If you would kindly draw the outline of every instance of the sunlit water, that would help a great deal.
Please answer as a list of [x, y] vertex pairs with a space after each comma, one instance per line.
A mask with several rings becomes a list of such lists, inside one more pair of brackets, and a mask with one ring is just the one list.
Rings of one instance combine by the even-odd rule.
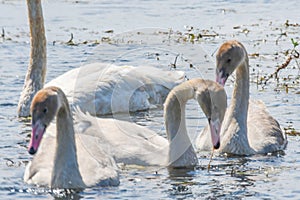
[[[293, 127], [299, 131], [300, 121], [300, 95], [295, 93], [300, 91], [299, 82], [299, 70], [296, 62], [292, 61], [287, 69], [279, 73], [289, 87], [289, 92], [272, 80], [264, 87], [255, 83], [262, 75], [271, 73], [287, 59], [283, 52], [293, 48], [291, 37], [299, 42], [299, 18], [298, 1], [250, 1], [246, 2], [240, 1], [185, 1], [131, 1], [127, 3], [120, 1], [78, 1], [63, 1], [57, 2], [43, 1], [43, 7], [47, 38], [48, 64], [47, 81], [73, 68], [96, 61], [111, 63], [139, 65], [144, 64], [151, 65], [166, 69], [172, 68], [177, 54], [176, 70], [185, 70], [187, 78], [200, 77], [214, 80], [214, 57], [216, 49], [223, 41], [234, 38], [243, 42], [250, 55], [258, 54], [250, 57], [251, 71], [251, 98], [264, 100], [271, 114], [278, 120], [282, 127]], [[0, 145], [0, 199], [19, 199], [64, 197], [78, 199], [240, 199], [300, 199], [300, 190], [298, 184], [300, 180], [300, 151], [299, 136], [288, 136], [289, 143], [284, 155], [258, 156], [243, 158], [233, 158], [217, 157], [213, 159], [211, 171], [207, 171], [208, 157], [209, 153], [199, 154], [200, 166], [192, 170], [181, 170], [169, 172], [163, 168], [120, 168], [121, 185], [117, 187], [99, 188], [89, 188], [77, 194], [59, 194], [55, 191], [39, 188], [25, 184], [22, 179], [26, 163], [31, 159], [26, 150], [31, 129], [28, 123], [20, 121], [16, 116], [16, 108], [26, 72], [29, 56], [29, 40], [26, 1], [0, 1], [0, 26], [4, 28], [5, 34], [4, 38], [0, 38], [0, 132], [1, 136]], [[151, 111], [132, 114], [131, 120], [147, 126], [163, 135], [164, 131], [161, 108]], [[206, 123], [202, 113], [195, 103], [190, 102], [187, 107], [187, 125], [193, 139]], [[226, 84], [227, 94], [231, 96], [233, 77]], [[65, 44], [70, 38], [73, 32], [75, 46], [69, 46]], [[200, 32], [203, 37], [192, 41]], [[290, 27], [284, 24], [289, 19]]]

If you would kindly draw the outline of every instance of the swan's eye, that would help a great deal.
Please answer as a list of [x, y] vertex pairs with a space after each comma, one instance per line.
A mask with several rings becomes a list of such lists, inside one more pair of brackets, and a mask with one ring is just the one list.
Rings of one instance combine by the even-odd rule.
[[231, 62], [231, 58], [228, 58], [227, 61], [227, 63], [230, 63]]
[[48, 110], [46, 106], [43, 110], [43, 112], [45, 115], [48, 111]]
[[208, 121], [210, 122], [211, 121], [211, 117], [208, 117]]

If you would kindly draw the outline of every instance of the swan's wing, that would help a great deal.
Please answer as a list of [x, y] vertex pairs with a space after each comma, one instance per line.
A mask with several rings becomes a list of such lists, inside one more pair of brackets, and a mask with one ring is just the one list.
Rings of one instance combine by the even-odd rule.
[[249, 102], [248, 119], [247, 123], [248, 129], [248, 137], [250, 145], [253, 149], [259, 153], [265, 153], [272, 152], [284, 149], [287, 144], [287, 140], [286, 136], [281, 129], [279, 123], [269, 114], [265, 105], [262, 101], [250, 100]]
[[69, 102], [71, 106], [78, 105], [83, 109], [92, 113], [95, 114], [95, 105], [94, 101], [95, 97], [95, 93], [97, 86], [98, 80], [100, 76], [106, 68], [108, 64], [100, 63], [95, 63], [93, 64], [89, 64], [79, 68], [73, 69], [65, 73], [54, 79], [45, 85], [45, 87], [52, 86], [56, 86], [61, 88], [64, 92], [67, 97]]
[[154, 67], [144, 67], [122, 66], [110, 65], [103, 63], [95, 63], [71, 70], [64, 74], [49, 82], [46, 86], [58, 86], [64, 91], [71, 105], [79, 105], [83, 111], [87, 111], [93, 115], [97, 114], [98, 115], [108, 114], [116, 112], [123, 112], [149, 109], [152, 104], [162, 104], [168, 93], [174, 86], [184, 81], [184, 73], [179, 71], [166, 71], [158, 69]]
[[76, 134], [76, 140], [77, 156], [79, 168], [80, 173], [84, 182], [88, 187], [96, 184], [100, 186], [115, 186], [119, 185], [119, 178], [116, 164], [113, 158], [109, 155], [105, 153], [102, 148], [99, 144], [100, 139], [88, 135], [80, 134]]
[[150, 108], [156, 104], [162, 104], [171, 89], [184, 80], [184, 73], [175, 71], [166, 71], [158, 69], [154, 67], [111, 66], [110, 66], [100, 74], [97, 87], [95, 91], [94, 105], [97, 114], [101, 113], [106, 114], [124, 112], [132, 112], [140, 110], [145, 110]]
[[137, 78], [143, 82], [144, 87], [149, 95], [150, 97], [149, 101], [153, 104], [163, 104], [170, 90], [177, 85], [183, 82], [185, 78], [185, 76], [184, 72], [180, 71], [167, 71], [152, 67], [142, 66], [144, 67], [139, 67], [134, 69], [131, 73], [132, 74], [136, 74], [136, 78]]
[[[248, 116], [247, 123], [248, 139], [250, 147], [254, 149], [258, 153], [267, 153], [285, 149], [287, 144], [287, 140], [286, 136], [281, 129], [279, 123], [269, 114], [265, 105], [262, 101], [256, 100], [250, 100], [249, 103]], [[198, 137], [196, 142], [196, 146], [198, 150], [211, 150], [212, 148], [210, 140], [210, 133], [209, 128], [210, 127], [206, 126]], [[237, 131], [235, 130], [225, 132], [231, 134], [221, 135], [221, 148], [223, 143], [223, 142], [227, 144], [233, 136], [231, 135]], [[228, 127], [223, 125], [229, 123], [234, 125], [233, 121], [228, 121], [229, 117], [225, 114], [224, 120], [221, 127]], [[232, 149], [235, 147], [231, 145]]]
[[122, 162], [126, 164], [149, 165], [164, 165], [167, 160], [168, 147], [168, 143], [166, 139], [158, 135], [154, 132], [144, 127], [129, 122], [111, 119], [106, 119], [96, 118], [89, 115], [81, 112], [77, 110], [75, 115], [76, 129], [78, 133], [96, 137], [98, 145], [102, 147], [106, 154], [111, 155], [115, 158], [117, 162]]

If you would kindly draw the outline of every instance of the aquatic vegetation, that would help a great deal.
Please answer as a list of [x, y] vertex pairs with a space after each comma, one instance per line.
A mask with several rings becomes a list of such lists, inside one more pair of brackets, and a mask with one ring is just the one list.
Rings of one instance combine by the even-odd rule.
[[285, 62], [280, 65], [277, 66], [274, 72], [266, 76], [262, 76], [257, 80], [257, 84], [262, 86], [262, 88], [264, 88], [270, 80], [271, 79], [272, 79], [276, 80], [277, 84], [277, 89], [283, 88], [286, 92], [287, 93], [289, 92], [289, 88], [294, 88], [299, 86], [299, 72], [298, 75], [292, 74], [288, 74], [288, 75], [284, 77], [280, 77], [279, 72], [280, 74], [280, 71], [287, 68], [293, 59], [295, 61], [296, 65], [300, 71], [300, 67], [298, 61], [300, 57], [300, 53], [297, 49], [299, 43], [292, 38], [291, 37], [291, 41], [293, 45], [293, 48], [285, 51], [284, 54], [286, 58]]
[[300, 24], [296, 23], [290, 23], [289, 20], [286, 20], [285, 24], [283, 24], [287, 27], [291, 26], [294, 27], [300, 27]]
[[284, 132], [288, 135], [293, 136], [300, 136], [300, 132], [295, 129], [291, 123], [289, 126], [288, 124], [288, 126], [283, 128]]

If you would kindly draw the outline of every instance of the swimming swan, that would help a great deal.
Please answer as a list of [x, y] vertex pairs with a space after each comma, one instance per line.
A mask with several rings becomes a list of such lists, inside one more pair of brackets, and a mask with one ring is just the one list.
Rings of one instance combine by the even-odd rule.
[[113, 155], [114, 159], [119, 163], [149, 166], [154, 165], [158, 166], [181, 167], [195, 166], [198, 162], [197, 158], [187, 132], [185, 122], [185, 104], [189, 99], [193, 99], [197, 100], [208, 119], [211, 127], [213, 139], [207, 142], [212, 143], [216, 150], [219, 146], [219, 134], [221, 123], [223, 119], [226, 108], [226, 94], [222, 86], [212, 81], [199, 79], [193, 79], [174, 87], [168, 95], [164, 105], [164, 116], [167, 138], [160, 136], [155, 132], [145, 127], [128, 122], [114, 119], [100, 118], [96, 118], [88, 114], [77, 112], [74, 118], [81, 122], [78, 127], [82, 130], [92, 129], [89, 134], [96, 137], [101, 138], [100, 146], [104, 148], [108, 155]]
[[[77, 134], [78, 131], [74, 125], [68, 102], [62, 90], [56, 87], [49, 87], [41, 90], [36, 94], [32, 102], [31, 108], [32, 120], [32, 133], [28, 151], [31, 154], [36, 154], [31, 162], [27, 165], [24, 176], [24, 181], [28, 183], [57, 189], [80, 189], [96, 185], [105, 186], [115, 186], [119, 184], [119, 180], [116, 163], [112, 157], [104, 152], [98, 141], [100, 139], [84, 134]], [[49, 124], [56, 116], [56, 123]], [[84, 133], [90, 131], [85, 129]], [[47, 135], [45, 133], [47, 128]]]
[[[216, 75], [216, 79], [220, 84], [224, 85], [229, 75], [236, 71], [235, 85], [230, 106], [227, 110], [222, 124], [221, 135], [221, 144], [219, 152], [240, 155], [264, 154], [274, 152], [285, 149], [287, 142], [286, 136], [282, 131], [279, 124], [268, 112], [265, 105], [262, 101], [254, 100], [249, 100], [249, 62], [247, 52], [244, 46], [239, 41], [228, 41], [221, 45], [216, 57], [217, 61]], [[201, 150], [209, 150], [210, 148], [206, 142], [210, 138], [207, 127], [198, 138], [196, 146]]]
[[[55, 86], [59, 87], [63, 90], [72, 106], [72, 110], [78, 105], [83, 112], [88, 112], [93, 115], [102, 115], [121, 112], [132, 112], [140, 110], [145, 110], [153, 107], [153, 105], [163, 103], [169, 91], [176, 85], [184, 81], [184, 73], [179, 71], [165, 71], [154, 67], [146, 66], [132, 67], [134, 66], [119, 66], [102, 63], [93, 63], [71, 70], [51, 81], [46, 86]], [[18, 105], [18, 116], [25, 117], [30, 115], [30, 104], [34, 95], [44, 86], [46, 71], [46, 41], [41, 1], [39, 0], [27, 0], [30, 29], [31, 46], [30, 55], [30, 61], [25, 79], [24, 85]]]

